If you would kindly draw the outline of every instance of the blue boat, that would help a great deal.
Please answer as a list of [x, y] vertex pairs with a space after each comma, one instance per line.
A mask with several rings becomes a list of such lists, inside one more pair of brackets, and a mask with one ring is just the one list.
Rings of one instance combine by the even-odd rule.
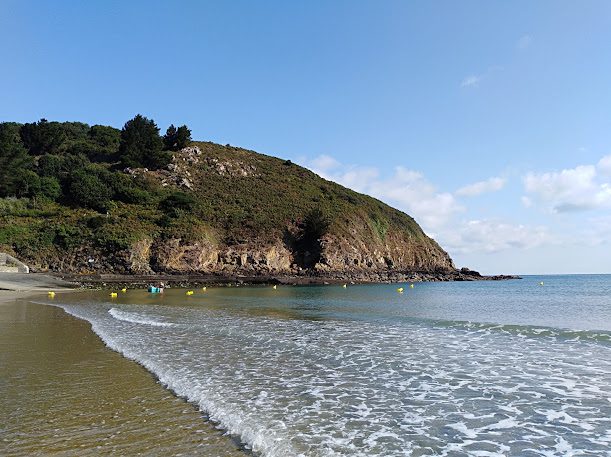
[[149, 286], [148, 288], [148, 292], [153, 293], [161, 293], [163, 292], [163, 288], [159, 287]]

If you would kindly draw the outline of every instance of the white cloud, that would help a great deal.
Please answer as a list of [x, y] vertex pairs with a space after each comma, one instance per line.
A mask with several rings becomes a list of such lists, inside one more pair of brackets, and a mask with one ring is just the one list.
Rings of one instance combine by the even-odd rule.
[[526, 196], [522, 196], [521, 199], [521, 201], [524, 207], [529, 208], [533, 205], [533, 204], [532, 200], [528, 197]]
[[480, 195], [484, 193], [497, 191], [503, 188], [506, 182], [505, 178], [496, 177], [492, 177], [487, 180], [478, 182], [462, 187], [455, 192], [457, 196], [462, 196], [471, 197]]
[[533, 40], [531, 36], [529, 35], [524, 35], [518, 40], [517, 44], [517, 48], [520, 49], [524, 49], [528, 48], [531, 44]]
[[312, 168], [321, 172], [325, 172], [336, 168], [341, 165], [339, 161], [332, 157], [328, 155], [320, 155], [309, 163]]
[[[326, 179], [331, 180], [357, 191], [371, 195], [392, 205], [414, 217], [423, 227], [427, 234], [445, 224], [453, 214], [464, 210], [451, 193], [440, 192], [419, 172], [399, 166], [394, 169], [394, 173], [389, 177], [381, 178], [379, 170], [375, 167], [343, 166], [329, 156], [321, 156], [311, 161], [305, 161], [305, 165]], [[331, 169], [320, 165], [332, 164]]]
[[[377, 168], [371, 167], [346, 166], [327, 156], [304, 162], [313, 167], [317, 163], [320, 169], [313, 169], [322, 176], [350, 188], [373, 196], [401, 210], [414, 217], [428, 235], [433, 237], [452, 253], [490, 253], [510, 249], [526, 249], [541, 245], [551, 239], [547, 229], [541, 226], [537, 227], [485, 219], [479, 220], [457, 221], [456, 216], [467, 210], [456, 199], [452, 193], [440, 191], [420, 172], [400, 166], [396, 167], [390, 176], [383, 176]], [[463, 187], [462, 195], [477, 195], [483, 192], [499, 190], [506, 184], [504, 179], [497, 177]], [[322, 167], [327, 169], [321, 172]]]
[[422, 224], [425, 231], [436, 230], [448, 221], [453, 214], [464, 210], [450, 193], [438, 191], [421, 173], [401, 167], [396, 167], [394, 175], [387, 180], [378, 180], [371, 183], [368, 190], [372, 195], [385, 201], [394, 203], [397, 207], [414, 217], [418, 222]]
[[535, 173], [529, 173], [523, 178], [526, 191], [534, 196], [545, 205], [549, 205], [553, 212], [559, 213], [592, 209], [611, 205], [611, 184], [598, 179], [596, 165], [582, 165], [572, 169], [566, 169], [559, 172]]
[[480, 83], [484, 76], [472, 75], [463, 79], [461, 83], [461, 87], [478, 87]]
[[599, 172], [603, 175], [607, 176], [611, 176], [611, 154], [601, 158], [597, 165], [597, 168]]
[[445, 247], [452, 251], [460, 253], [467, 253], [480, 252], [491, 253], [509, 249], [529, 249], [540, 245], [552, 239], [546, 227], [540, 226], [533, 227], [519, 224], [517, 225], [495, 220], [472, 220], [463, 223], [450, 232], [441, 236], [440, 240]]

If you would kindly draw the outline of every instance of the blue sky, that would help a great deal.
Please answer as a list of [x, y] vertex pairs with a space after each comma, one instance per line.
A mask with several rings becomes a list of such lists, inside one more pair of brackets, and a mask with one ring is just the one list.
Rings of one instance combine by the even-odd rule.
[[445, 2], [341, 1], [278, 2], [224, 1], [105, 1], [101, 2], [0, 0], [0, 121], [75, 120], [119, 126], [138, 112], [155, 119], [162, 129], [171, 123], [187, 123], [196, 139], [235, 144], [302, 163], [326, 177], [375, 196], [413, 215], [450, 253], [457, 263], [489, 273], [611, 273], [611, 2], [520, 1], [506, 2], [480, 1]]

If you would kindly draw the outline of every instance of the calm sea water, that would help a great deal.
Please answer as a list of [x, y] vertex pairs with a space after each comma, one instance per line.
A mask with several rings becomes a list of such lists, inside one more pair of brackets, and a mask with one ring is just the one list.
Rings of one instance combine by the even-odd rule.
[[87, 320], [106, 345], [143, 365], [171, 390], [195, 404], [216, 423], [257, 453], [270, 456], [518, 455], [523, 456], [580, 455], [611, 455], [611, 275], [539, 276], [504, 282], [417, 283], [412, 290], [408, 285], [362, 285], [306, 287], [248, 287], [210, 288], [187, 297], [184, 290], [168, 290], [161, 296], [133, 290], [114, 299], [100, 292], [54, 302], [72, 315]]

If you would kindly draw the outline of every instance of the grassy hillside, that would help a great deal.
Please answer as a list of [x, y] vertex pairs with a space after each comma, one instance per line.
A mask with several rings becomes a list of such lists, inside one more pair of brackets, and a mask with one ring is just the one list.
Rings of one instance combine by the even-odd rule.
[[[363, 262], [408, 267], [402, 253], [389, 255], [382, 252], [415, 249], [423, 252], [411, 252], [409, 258], [433, 268], [451, 268], [451, 260], [421, 229], [411, 217], [375, 199], [321, 178], [310, 171], [291, 162], [228, 145], [224, 146], [208, 142], [189, 142], [189, 147], [176, 151], [157, 151], [147, 170], [136, 161], [128, 169], [121, 154], [123, 132], [108, 127], [71, 123], [54, 123], [57, 131], [70, 127], [71, 136], [65, 133], [50, 146], [28, 148], [19, 124], [0, 124], [0, 160], [4, 160], [5, 170], [13, 166], [12, 176], [4, 176], [5, 184], [0, 191], [0, 250], [8, 251], [42, 269], [81, 271], [131, 271], [136, 250], [155, 271], [171, 268], [160, 259], [178, 255], [183, 265], [189, 253], [178, 246], [187, 246], [198, 255], [198, 272], [206, 269], [201, 260], [203, 250], [219, 258], [233, 246], [240, 247], [239, 257], [273, 245], [288, 252], [290, 264], [310, 269], [335, 246], [361, 246], [360, 251], [371, 251]], [[361, 261], [351, 256], [345, 265], [358, 265]], [[321, 231], [308, 239], [308, 231], [317, 230]], [[244, 267], [246, 260], [237, 260], [237, 267]], [[98, 139], [101, 130], [105, 136], [104, 142]], [[429, 262], [424, 257], [432, 255], [436, 260]], [[218, 260], [218, 268], [228, 261]], [[342, 256], [342, 248], [333, 255]], [[255, 270], [259, 264], [252, 260]]]

